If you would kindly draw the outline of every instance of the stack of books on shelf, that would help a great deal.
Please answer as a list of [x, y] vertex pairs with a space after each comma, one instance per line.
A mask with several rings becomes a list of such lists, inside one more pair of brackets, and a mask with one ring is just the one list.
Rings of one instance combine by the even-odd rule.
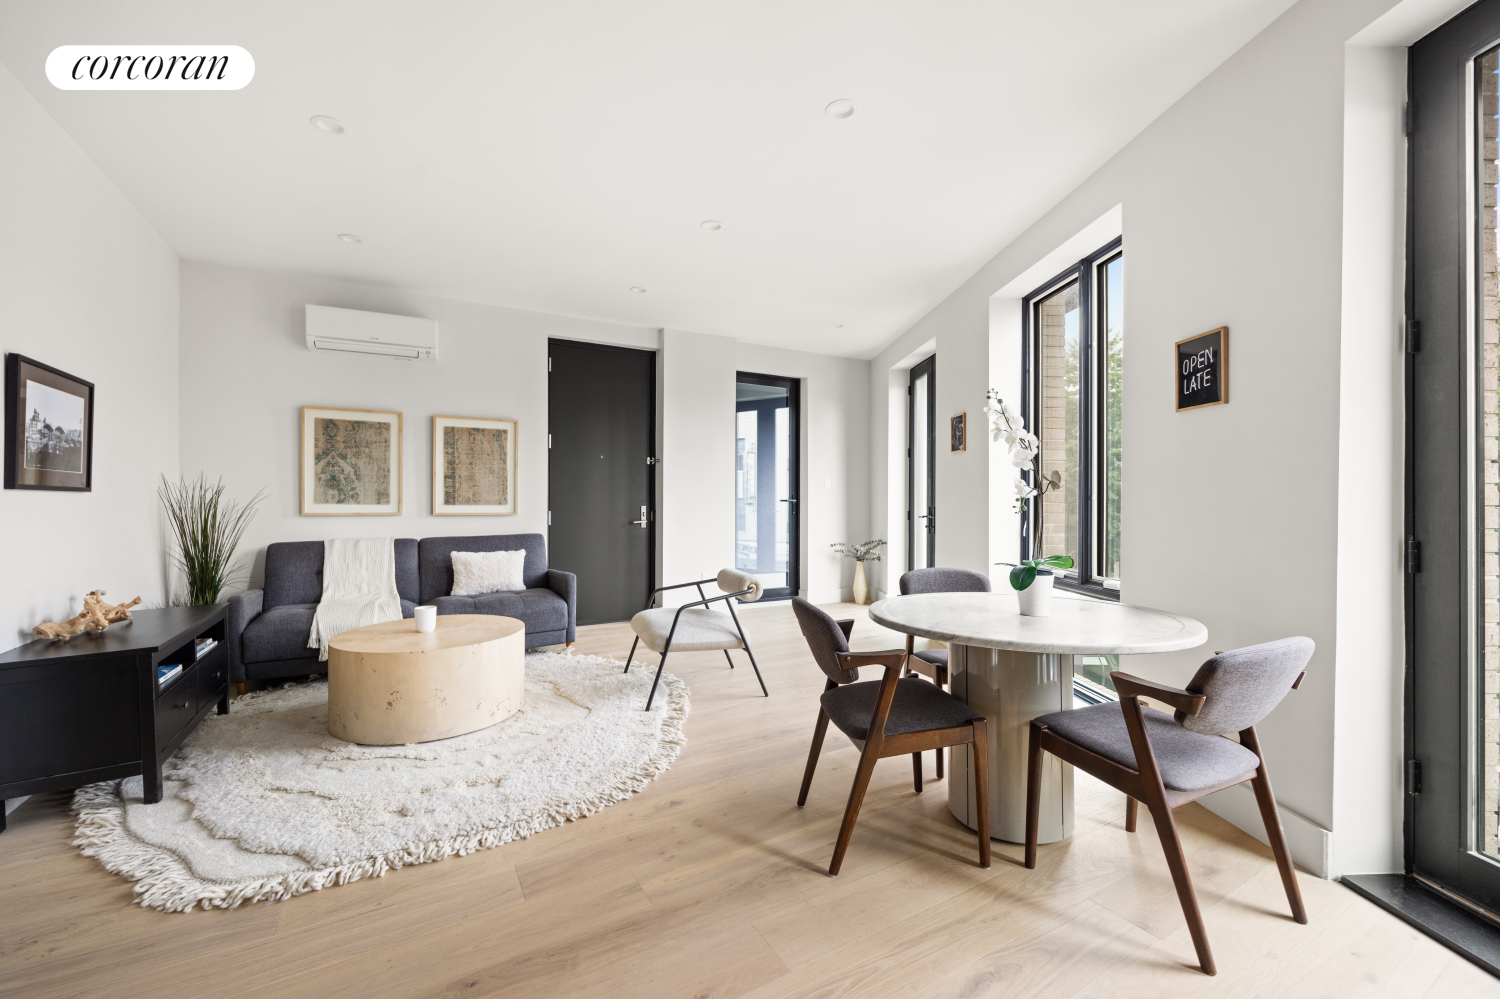
[[218, 644], [217, 640], [210, 637], [196, 639], [196, 648], [195, 661], [202, 658], [214, 649]]
[[162, 665], [158, 666], [158, 687], [164, 686], [181, 673], [183, 668], [181, 664], [174, 664], [172, 665]]

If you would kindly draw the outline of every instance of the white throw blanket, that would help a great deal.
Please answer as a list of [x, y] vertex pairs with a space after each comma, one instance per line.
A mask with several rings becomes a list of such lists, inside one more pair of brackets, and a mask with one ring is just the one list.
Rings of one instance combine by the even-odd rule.
[[360, 539], [334, 539], [325, 542], [322, 597], [314, 616], [308, 642], [308, 648], [319, 648], [319, 660], [328, 660], [328, 641], [346, 630], [403, 618], [403, 612], [395, 578], [394, 538], [364, 538]]

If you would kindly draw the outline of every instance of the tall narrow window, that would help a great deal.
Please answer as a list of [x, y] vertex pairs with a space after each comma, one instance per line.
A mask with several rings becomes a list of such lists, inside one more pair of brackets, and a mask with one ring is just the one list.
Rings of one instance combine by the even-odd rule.
[[735, 522], [736, 568], [759, 577], [765, 599], [787, 598], [798, 592], [798, 464], [797, 451], [800, 381], [790, 378], [741, 372], [737, 376], [735, 435]]
[[1039, 438], [1041, 475], [1048, 480], [1057, 474], [1062, 487], [1048, 490], [1031, 502], [1022, 524], [1022, 557], [1072, 556], [1075, 568], [1062, 574], [1062, 585], [1117, 599], [1121, 569], [1121, 435], [1123, 348], [1123, 255], [1117, 239], [1040, 287], [1024, 301], [1023, 402], [1027, 425]]
[[935, 355], [913, 366], [909, 378], [909, 437], [908, 460], [909, 495], [908, 524], [908, 569], [935, 566]]

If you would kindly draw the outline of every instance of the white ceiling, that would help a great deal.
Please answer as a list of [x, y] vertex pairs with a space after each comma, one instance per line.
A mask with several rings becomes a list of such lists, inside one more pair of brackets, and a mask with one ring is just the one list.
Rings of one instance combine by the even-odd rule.
[[[857, 357], [874, 356], [1292, 2], [1288, 0], [1042, 0], [798, 2], [693, 0], [403, 3], [390, 0], [95, 0], [0, 0], [0, 58], [185, 258], [335, 276], [468, 300], [634, 324], [723, 334], [761, 343]], [[241, 44], [256, 58], [256, 79], [239, 92], [61, 92], [45, 81], [44, 58], [58, 44]], [[308, 125], [313, 114], [338, 117], [349, 131], [335, 138]], [[834, 121], [822, 109], [839, 97], [857, 103], [853, 117]], [[348, 231], [366, 239], [357, 247], [335, 239]]]

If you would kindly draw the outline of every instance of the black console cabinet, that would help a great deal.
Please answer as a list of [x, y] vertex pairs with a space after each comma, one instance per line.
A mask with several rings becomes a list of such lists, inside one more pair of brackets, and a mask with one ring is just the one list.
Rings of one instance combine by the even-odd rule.
[[[228, 714], [228, 665], [225, 629], [226, 605], [135, 611], [133, 621], [114, 624], [101, 636], [79, 635], [66, 642], [37, 640], [0, 655], [0, 800], [106, 780], [143, 774], [145, 802], [161, 801], [163, 764], [210, 709]], [[156, 680], [159, 665], [182, 664], [183, 671], [159, 689]], [[197, 638], [215, 638], [219, 644], [200, 659], [195, 659]], [[5, 827], [0, 808], [0, 831]]]

